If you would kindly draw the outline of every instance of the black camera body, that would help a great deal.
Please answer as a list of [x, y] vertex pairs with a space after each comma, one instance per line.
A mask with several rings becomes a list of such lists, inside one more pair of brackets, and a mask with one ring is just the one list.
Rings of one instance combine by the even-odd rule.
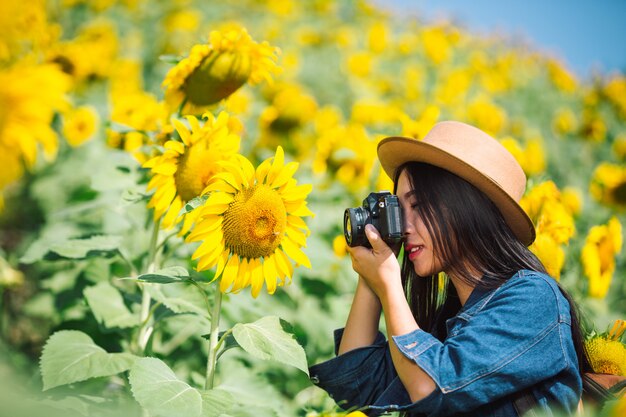
[[394, 195], [387, 191], [371, 192], [363, 201], [362, 207], [352, 208], [346, 209], [344, 213], [344, 234], [347, 245], [351, 247], [360, 246], [371, 247], [371, 246], [365, 234], [365, 226], [371, 223], [378, 231], [385, 242], [390, 246], [401, 241], [403, 236], [402, 229], [402, 211], [397, 196]]

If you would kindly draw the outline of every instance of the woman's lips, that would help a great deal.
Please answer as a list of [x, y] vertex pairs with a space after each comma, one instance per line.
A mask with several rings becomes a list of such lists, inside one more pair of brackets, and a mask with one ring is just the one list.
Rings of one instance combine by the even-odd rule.
[[422, 245], [405, 245], [405, 249], [408, 253], [409, 260], [413, 261], [415, 259], [420, 255], [424, 248], [424, 246]]

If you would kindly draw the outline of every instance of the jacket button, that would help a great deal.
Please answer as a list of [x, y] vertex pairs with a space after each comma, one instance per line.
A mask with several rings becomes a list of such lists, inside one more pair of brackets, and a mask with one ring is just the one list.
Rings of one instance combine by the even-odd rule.
[[318, 384], [319, 382], [319, 378], [315, 375], [314, 377], [313, 375], [310, 379], [313, 384]]

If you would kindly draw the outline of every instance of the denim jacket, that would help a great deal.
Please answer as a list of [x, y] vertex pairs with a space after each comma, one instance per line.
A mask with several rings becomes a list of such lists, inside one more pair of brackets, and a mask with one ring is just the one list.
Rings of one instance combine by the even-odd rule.
[[[533, 394], [537, 402], [546, 415], [551, 415], [551, 409], [556, 407], [568, 414], [574, 413], [581, 394], [582, 382], [578, 372], [577, 358], [572, 339], [569, 306], [552, 277], [533, 271], [522, 270], [495, 290], [475, 289], [457, 315], [446, 321], [447, 336], [443, 342], [421, 329], [392, 338], [399, 351], [413, 361], [433, 379], [436, 385], [435, 390], [423, 399], [413, 402], [395, 371], [386, 339], [380, 331], [372, 345], [354, 349], [310, 368], [311, 382], [326, 390], [343, 409], [358, 407], [371, 416], [393, 411], [406, 411], [413, 415], [443, 416], [458, 415], [489, 416], [516, 416], [512, 396], [524, 390]], [[335, 352], [336, 354], [344, 329], [335, 330]]]

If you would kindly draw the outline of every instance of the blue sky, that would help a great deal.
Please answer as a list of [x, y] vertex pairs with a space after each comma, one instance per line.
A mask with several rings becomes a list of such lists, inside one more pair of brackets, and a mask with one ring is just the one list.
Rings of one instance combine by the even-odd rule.
[[501, 0], [374, 0], [378, 5], [400, 11], [404, 14], [408, 11], [428, 21], [446, 16], [454, 19], [471, 32], [476, 34], [497, 32], [523, 37], [538, 49], [563, 60], [568, 68], [584, 79], [591, 74], [592, 69], [596, 68], [605, 74], [615, 71], [626, 72], [626, 0], [525, 0], [521, 1]]

